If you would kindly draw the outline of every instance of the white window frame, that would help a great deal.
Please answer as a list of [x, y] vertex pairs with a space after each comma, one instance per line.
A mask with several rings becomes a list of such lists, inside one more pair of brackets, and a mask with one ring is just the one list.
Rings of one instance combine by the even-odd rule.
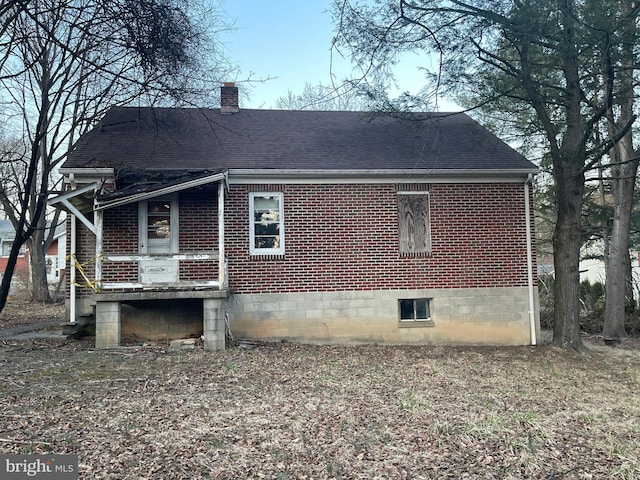
[[[7, 251], [10, 252], [12, 245], [14, 241], [14, 238], [5, 238], [0, 240], [0, 257], [7, 258], [11, 255], [4, 255], [5, 245], [7, 245]], [[22, 244], [19, 251], [18, 257], [26, 257], [26, 244]]]
[[[283, 192], [251, 192], [249, 195], [249, 247], [251, 255], [283, 255], [285, 251], [285, 239], [284, 216], [284, 197]], [[255, 198], [260, 198], [263, 197], [278, 197], [279, 215], [279, 246], [276, 248], [259, 248], [255, 247]]]
[[[398, 300], [398, 308], [399, 324], [404, 326], [413, 325], [420, 325], [431, 326], [434, 324], [432, 311], [433, 307], [433, 299], [428, 297], [424, 297], [420, 298], [403, 298]], [[402, 302], [412, 302], [413, 306], [414, 314], [413, 318], [402, 318]], [[418, 318], [416, 315], [416, 302], [422, 302], [422, 301], [426, 302], [426, 306], [428, 311], [428, 316], [425, 318]]]
[[175, 254], [179, 252], [179, 206], [177, 194], [173, 194], [150, 199], [139, 202], [139, 253], [148, 253], [148, 240], [147, 236], [148, 232], [148, 202], [161, 201], [170, 201], [170, 208], [171, 236], [170, 243], [170, 254]]

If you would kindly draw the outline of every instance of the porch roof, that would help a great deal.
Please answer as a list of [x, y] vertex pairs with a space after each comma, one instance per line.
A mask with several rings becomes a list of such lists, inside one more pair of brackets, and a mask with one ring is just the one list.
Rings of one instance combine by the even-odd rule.
[[[105, 209], [140, 201], [220, 181], [227, 181], [227, 171], [212, 172], [207, 170], [199, 172], [174, 171], [152, 172], [138, 172], [128, 171], [124, 174], [129, 178], [121, 182], [124, 186], [112, 192], [104, 192], [96, 198], [95, 210]], [[118, 185], [118, 177], [115, 181]]]

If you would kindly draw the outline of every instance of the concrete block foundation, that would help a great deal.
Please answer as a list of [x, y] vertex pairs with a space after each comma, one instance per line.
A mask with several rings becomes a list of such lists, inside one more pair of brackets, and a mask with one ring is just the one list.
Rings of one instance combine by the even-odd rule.
[[186, 336], [192, 333], [204, 335], [204, 348], [208, 350], [225, 350], [225, 308], [227, 293], [224, 289], [207, 291], [172, 291], [96, 294], [93, 299], [96, 306], [96, 348], [114, 348], [120, 346], [123, 330], [123, 310], [127, 315], [125, 326], [127, 332], [145, 332], [149, 337], [161, 335], [168, 341]]
[[[529, 305], [528, 287], [507, 287], [501, 288], [433, 289], [408, 289], [373, 291], [315, 292], [305, 293], [273, 294], [235, 294], [228, 299], [227, 312], [232, 333], [236, 339], [266, 340], [288, 340], [315, 343], [437, 344], [442, 345], [527, 345], [532, 343], [531, 328], [532, 314], [537, 339], [540, 331], [538, 305]], [[430, 299], [431, 322], [400, 322], [399, 299]]]
[[120, 319], [121, 317], [120, 302], [115, 301], [96, 302], [96, 348], [111, 348], [118, 347], [120, 343]]

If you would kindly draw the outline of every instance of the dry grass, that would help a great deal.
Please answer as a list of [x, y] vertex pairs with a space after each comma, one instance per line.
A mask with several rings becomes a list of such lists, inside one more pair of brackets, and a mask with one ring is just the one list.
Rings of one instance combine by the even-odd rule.
[[82, 479], [293, 478], [534, 479], [640, 479], [640, 355], [632, 349], [615, 355], [604, 348], [587, 357], [547, 347], [493, 348], [303, 346], [291, 344], [261, 345], [254, 349], [230, 349], [224, 352], [176, 351], [145, 347], [95, 352], [91, 342], [38, 340], [0, 344], [0, 453], [78, 453]]

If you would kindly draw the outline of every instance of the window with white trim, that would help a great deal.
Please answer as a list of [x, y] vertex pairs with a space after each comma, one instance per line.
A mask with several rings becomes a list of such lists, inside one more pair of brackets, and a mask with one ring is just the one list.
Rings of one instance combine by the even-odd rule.
[[419, 298], [415, 299], [399, 299], [399, 315], [401, 324], [413, 324], [432, 323], [431, 312], [431, 299], [427, 298]]
[[171, 195], [156, 198], [145, 201], [139, 202], [139, 236], [140, 242], [139, 249], [140, 253], [161, 254], [178, 253], [178, 202], [177, 195]]
[[[12, 238], [8, 239], [0, 240], [0, 257], [9, 257], [13, 244], [14, 240], [15, 239]], [[19, 253], [19, 257], [24, 257], [26, 254], [26, 247], [24, 243], [20, 248]]]
[[250, 253], [253, 255], [269, 255], [273, 254], [278, 255], [284, 254], [284, 224], [283, 193], [279, 192], [255, 192], [250, 194], [249, 198], [250, 224]]

